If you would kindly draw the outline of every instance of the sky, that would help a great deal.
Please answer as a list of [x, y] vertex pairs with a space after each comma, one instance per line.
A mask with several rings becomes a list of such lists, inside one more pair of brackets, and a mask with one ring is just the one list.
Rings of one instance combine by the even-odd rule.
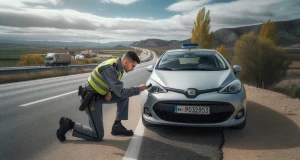
[[260, 24], [270, 19], [274, 21], [278, 21], [291, 20], [300, 18], [300, 0], [0, 0], [0, 39], [38, 41], [85, 41], [96, 42], [137, 41], [152, 38], [156, 38], [166, 40], [184, 40], [190, 38], [193, 25], [197, 14], [202, 7], [210, 10], [211, 24], [211, 31], [215, 31], [222, 28], [229, 28], [248, 25]]

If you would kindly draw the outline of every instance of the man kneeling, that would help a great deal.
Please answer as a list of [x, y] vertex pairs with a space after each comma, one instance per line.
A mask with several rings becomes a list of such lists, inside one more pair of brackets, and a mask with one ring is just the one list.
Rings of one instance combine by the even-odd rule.
[[133, 130], [128, 130], [122, 125], [121, 120], [128, 120], [128, 111], [129, 97], [139, 95], [141, 91], [143, 91], [148, 87], [145, 85], [141, 85], [137, 87], [123, 88], [125, 86], [121, 80], [124, 71], [127, 72], [134, 70], [135, 66], [140, 63], [140, 60], [136, 53], [131, 50], [123, 55], [122, 59], [110, 59], [103, 62], [96, 67], [88, 78], [88, 83], [85, 88], [85, 89], [90, 91], [94, 93], [90, 103], [85, 109], [85, 113], [89, 116], [89, 121], [90, 127], [82, 125], [81, 123], [75, 122], [69, 118], [65, 117], [61, 117], [59, 121], [60, 126], [56, 133], [57, 137], [60, 141], [65, 141], [66, 137], [65, 136], [66, 132], [73, 129], [73, 136], [84, 139], [94, 141], [99, 141], [103, 139], [104, 133], [103, 125], [102, 104], [113, 103], [117, 103], [117, 112], [115, 121], [112, 127], [111, 135], [116, 135], [133, 136]]

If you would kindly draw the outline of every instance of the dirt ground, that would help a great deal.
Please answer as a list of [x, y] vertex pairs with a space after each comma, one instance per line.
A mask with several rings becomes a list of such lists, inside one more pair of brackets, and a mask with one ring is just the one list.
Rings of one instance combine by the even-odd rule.
[[225, 142], [223, 148], [223, 155], [225, 160], [240, 159], [245, 159], [256, 160], [254, 159], [272, 160], [276, 159], [281, 160], [296, 160], [300, 160], [300, 103], [299, 99], [292, 99], [285, 95], [267, 90], [245, 85], [247, 96], [247, 125], [243, 130], [225, 129], [224, 132], [224, 136]]

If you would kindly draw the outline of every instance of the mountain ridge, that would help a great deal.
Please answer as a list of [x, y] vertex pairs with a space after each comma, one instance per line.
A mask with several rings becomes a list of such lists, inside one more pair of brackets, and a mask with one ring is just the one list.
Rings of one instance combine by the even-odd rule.
[[[215, 35], [213, 43], [213, 48], [215, 48], [219, 46], [220, 45], [226, 45], [226, 47], [233, 47], [237, 39], [242, 35], [246, 33], [253, 32], [256, 34], [259, 34], [260, 30], [262, 24], [256, 24], [258, 25], [253, 25], [237, 27], [233, 28], [223, 28], [216, 31], [215, 30]], [[299, 46], [300, 42], [300, 18], [297, 19], [285, 21], [277, 21], [273, 23], [275, 23], [277, 27], [277, 31], [280, 37], [279, 46], [285, 47], [292, 46]], [[132, 43], [130, 46], [139, 47], [155, 47], [176, 48], [180, 48], [181, 43], [190, 43], [192, 39], [188, 39], [181, 41], [176, 40], [172, 40], [150, 39], [145, 39], [147, 40], [143, 40]]]

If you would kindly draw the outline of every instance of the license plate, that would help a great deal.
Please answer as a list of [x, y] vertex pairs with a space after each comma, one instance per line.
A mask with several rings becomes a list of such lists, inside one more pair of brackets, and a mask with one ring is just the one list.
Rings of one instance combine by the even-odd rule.
[[174, 109], [174, 113], [185, 114], [206, 114], [204, 115], [210, 114], [210, 108], [207, 106], [175, 106]]

